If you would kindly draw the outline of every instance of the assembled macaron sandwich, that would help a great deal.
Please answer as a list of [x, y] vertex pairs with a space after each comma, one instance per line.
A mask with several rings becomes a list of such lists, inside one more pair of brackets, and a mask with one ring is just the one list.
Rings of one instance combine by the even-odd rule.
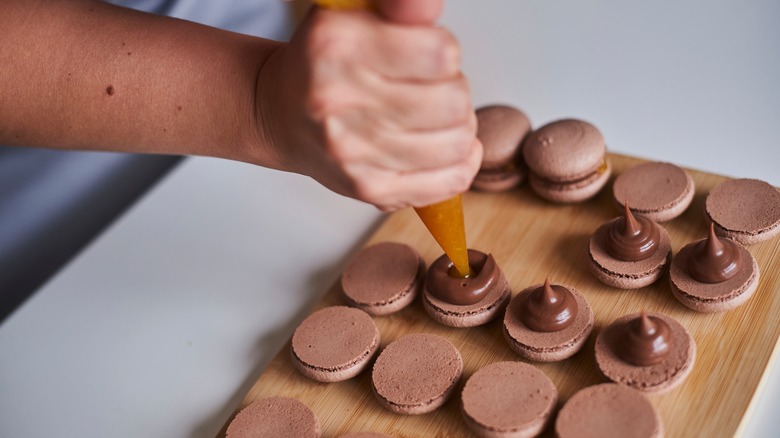
[[523, 145], [522, 151], [524, 160], [530, 172], [529, 181], [532, 188], [539, 196], [554, 202], [567, 203], [584, 201], [596, 195], [606, 184], [611, 174], [611, 166], [607, 158], [604, 138], [599, 130], [591, 124], [584, 121], [573, 119], [564, 119], [547, 124], [528, 135]]
[[520, 152], [522, 142], [531, 129], [531, 125], [527, 116], [521, 111], [513, 107], [505, 105], [491, 105], [475, 110], [478, 122], [477, 137], [483, 145], [484, 152], [481, 167], [472, 184], [473, 188], [481, 191], [496, 192], [510, 189], [521, 183], [525, 178], [525, 169]]

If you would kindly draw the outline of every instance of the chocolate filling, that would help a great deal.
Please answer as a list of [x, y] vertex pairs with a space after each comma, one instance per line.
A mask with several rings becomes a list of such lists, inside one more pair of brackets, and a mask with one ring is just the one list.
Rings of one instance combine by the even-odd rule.
[[606, 241], [606, 250], [614, 258], [624, 261], [639, 261], [647, 259], [657, 250], [660, 240], [660, 231], [655, 223], [646, 217], [641, 215], [634, 216], [626, 202], [624, 206], [624, 217], [612, 221]]
[[647, 366], [661, 363], [669, 355], [672, 340], [670, 327], [662, 319], [650, 316], [643, 312], [638, 317], [629, 321], [625, 324], [622, 336], [616, 344], [616, 352], [623, 360], [637, 366]]
[[552, 286], [547, 278], [544, 285], [530, 292], [522, 304], [520, 318], [527, 327], [536, 332], [555, 332], [565, 329], [573, 323], [578, 310], [577, 302], [572, 294], [567, 288], [558, 285]]
[[692, 278], [700, 282], [712, 284], [723, 282], [731, 278], [739, 272], [743, 265], [740, 248], [737, 243], [729, 239], [721, 239], [715, 234], [713, 222], [711, 224], [707, 239], [698, 242], [689, 256], [687, 266], [689, 274]]
[[430, 266], [425, 279], [428, 290], [436, 297], [446, 302], [456, 305], [470, 305], [481, 301], [494, 285], [499, 278], [500, 272], [492, 256], [475, 250], [468, 250], [469, 264], [472, 274], [465, 278], [458, 277], [454, 269], [454, 264], [446, 255], [442, 255]]
[[536, 173], [536, 177], [541, 181], [550, 185], [575, 185], [602, 174], [607, 171], [608, 167], [606, 159], [603, 159], [595, 170], [577, 178], [567, 180], [559, 178], [557, 179], [546, 178], [537, 174]]

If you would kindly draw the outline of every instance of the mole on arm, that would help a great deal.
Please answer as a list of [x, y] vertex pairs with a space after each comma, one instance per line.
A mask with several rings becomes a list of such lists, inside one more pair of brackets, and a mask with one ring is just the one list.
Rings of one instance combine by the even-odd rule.
[[114, 85], [110, 85], [106, 88], [106, 92], [109, 96], [113, 96], [115, 94], [115, 90], [113, 86]]

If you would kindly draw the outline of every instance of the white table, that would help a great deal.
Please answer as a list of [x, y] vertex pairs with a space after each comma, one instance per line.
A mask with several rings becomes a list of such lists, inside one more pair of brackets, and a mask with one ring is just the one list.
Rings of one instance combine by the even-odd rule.
[[[380, 215], [372, 208], [334, 195], [305, 178], [214, 159], [198, 158], [186, 161], [105, 232], [0, 327], [0, 437], [138, 437], [213, 436], [297, 324], [338, 276], [346, 259], [378, 223]], [[454, 30], [464, 47], [464, 70], [472, 81], [475, 104], [500, 101], [516, 104], [528, 112], [536, 126], [558, 117], [573, 116], [592, 121], [602, 129], [612, 150], [735, 176], [760, 178], [780, 186], [780, 85], [780, 29], [775, 24], [780, 5], [732, 6], [700, 1], [673, 6], [629, 6], [619, 2], [547, 2], [535, 5], [494, 1], [450, 3], [443, 22]], [[780, 405], [780, 367], [776, 365], [750, 424], [747, 436], [772, 436], [780, 427], [776, 406]]]

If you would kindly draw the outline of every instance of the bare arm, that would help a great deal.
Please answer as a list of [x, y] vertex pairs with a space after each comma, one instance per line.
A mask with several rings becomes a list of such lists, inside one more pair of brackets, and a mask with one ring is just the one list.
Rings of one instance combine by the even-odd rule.
[[442, 0], [377, 0], [382, 14], [313, 10], [288, 44], [244, 36], [180, 20], [146, 14], [91, 0], [6, 0], [0, 3], [0, 142], [21, 145], [216, 156], [306, 174], [334, 191], [377, 205], [382, 210], [434, 203], [467, 189], [480, 164], [483, 149], [475, 137], [476, 123], [466, 80], [460, 72], [458, 43], [446, 30], [433, 26], [442, 6]]
[[97, 1], [82, 0], [54, 1], [6, 0], [0, 6], [0, 83], [0, 143], [69, 148], [207, 155], [246, 160], [246, 148], [258, 146], [255, 118], [255, 91], [257, 75], [264, 62], [280, 43], [235, 34], [185, 21], [133, 11]]

